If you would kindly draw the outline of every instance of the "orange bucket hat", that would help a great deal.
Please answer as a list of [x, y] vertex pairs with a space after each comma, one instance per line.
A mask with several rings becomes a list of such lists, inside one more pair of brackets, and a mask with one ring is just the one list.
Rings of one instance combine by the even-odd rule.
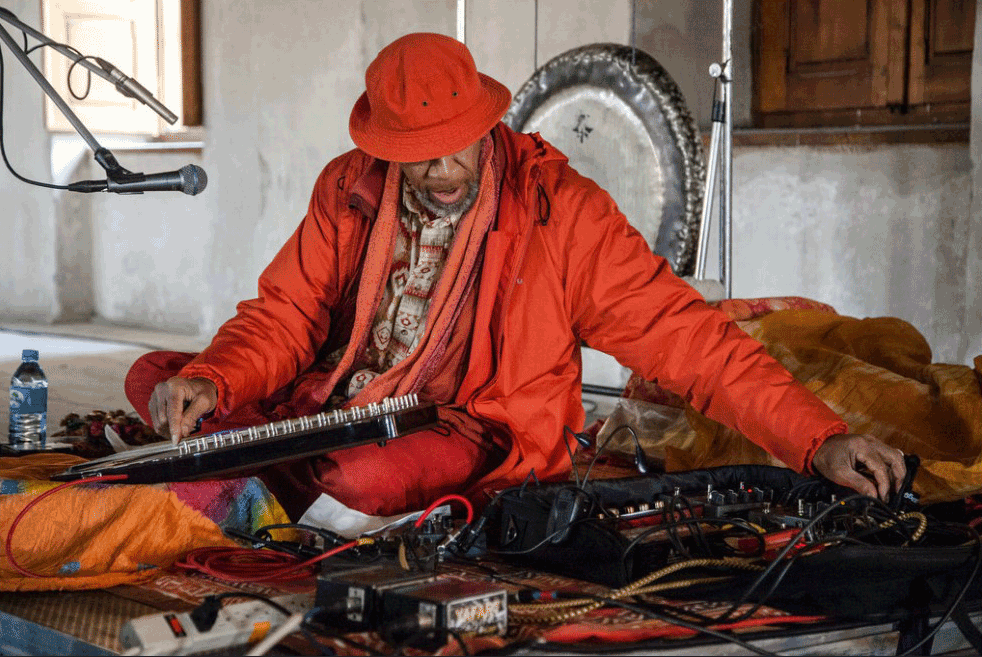
[[475, 63], [466, 46], [450, 37], [431, 33], [414, 33], [399, 38], [381, 51], [366, 71], [366, 90], [356, 103], [350, 115], [349, 132], [355, 144], [369, 155], [392, 162], [416, 162], [442, 157], [462, 150], [479, 139], [497, 124], [507, 109], [511, 96], [507, 88], [492, 78], [477, 72]]

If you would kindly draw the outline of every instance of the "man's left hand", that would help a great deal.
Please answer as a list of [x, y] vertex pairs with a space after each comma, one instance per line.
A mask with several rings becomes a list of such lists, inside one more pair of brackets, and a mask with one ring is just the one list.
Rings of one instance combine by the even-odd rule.
[[[812, 468], [833, 482], [853, 489], [862, 494], [886, 501], [891, 491], [896, 492], [902, 483], [906, 473], [904, 454], [899, 450], [889, 446], [869, 435], [861, 434], [838, 434], [828, 438], [817, 450], [812, 460]], [[861, 466], [867, 471], [868, 477], [858, 471]]]

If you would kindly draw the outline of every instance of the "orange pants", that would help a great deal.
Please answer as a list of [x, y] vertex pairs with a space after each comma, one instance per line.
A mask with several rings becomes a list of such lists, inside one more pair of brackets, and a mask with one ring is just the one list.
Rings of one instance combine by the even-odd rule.
[[[320, 456], [268, 467], [256, 472], [294, 521], [323, 493], [327, 493], [349, 507], [370, 515], [389, 515], [424, 508], [442, 495], [462, 492], [502, 461], [501, 451], [489, 445], [481, 445], [452, 431], [426, 430], [390, 441], [383, 447], [374, 444], [341, 450]], [[178, 373], [196, 354], [160, 351], [146, 354], [136, 361], [128, 373], [125, 383], [126, 395], [145, 423], [152, 424], [148, 411], [149, 400], [155, 386]], [[223, 419], [210, 418], [202, 424], [202, 434], [263, 424], [282, 419], [265, 413], [258, 402], [235, 409]]]

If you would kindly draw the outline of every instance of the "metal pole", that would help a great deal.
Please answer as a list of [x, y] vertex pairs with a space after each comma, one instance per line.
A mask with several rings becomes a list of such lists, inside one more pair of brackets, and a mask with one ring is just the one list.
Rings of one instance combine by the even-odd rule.
[[732, 149], [733, 118], [731, 89], [734, 68], [732, 54], [732, 28], [733, 6], [732, 0], [724, 0], [723, 31], [723, 70], [722, 87], [724, 91], [725, 119], [723, 141], [723, 172], [721, 184], [723, 195], [721, 207], [721, 280], [724, 286], [726, 298], [732, 298]]
[[[714, 82], [714, 97], [712, 109], [712, 128], [709, 153], [705, 171], [704, 200], [699, 226], [699, 242], [697, 250], [694, 274], [696, 279], [705, 280], [710, 229], [712, 221], [712, 213], [717, 195], [716, 182], [720, 167], [719, 159], [724, 121], [724, 103], [716, 94], [716, 88], [719, 82]], [[722, 69], [719, 64], [715, 63], [709, 67], [709, 74], [716, 80], [722, 75]]]
[[462, 43], [466, 44], [466, 0], [457, 0], [456, 5], [456, 28], [457, 40]]

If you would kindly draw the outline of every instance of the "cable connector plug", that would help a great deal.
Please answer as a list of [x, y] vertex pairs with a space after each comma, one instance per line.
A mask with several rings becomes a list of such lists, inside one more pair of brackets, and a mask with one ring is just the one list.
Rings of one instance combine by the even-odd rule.
[[436, 549], [437, 557], [442, 561], [447, 551], [452, 550], [456, 552], [460, 551], [460, 546], [457, 544], [458, 538], [466, 533], [469, 537], [469, 524], [465, 524], [458, 530], [450, 533], [437, 544]]
[[222, 598], [217, 595], [210, 595], [205, 598], [203, 602], [188, 615], [199, 632], [207, 632], [215, 625], [219, 611], [222, 606]]
[[483, 536], [484, 528], [491, 514], [490, 506], [478, 519], [475, 523], [469, 523], [464, 525], [454, 537], [455, 541], [447, 545], [448, 549], [452, 549], [455, 554], [464, 555], [471, 551]]

